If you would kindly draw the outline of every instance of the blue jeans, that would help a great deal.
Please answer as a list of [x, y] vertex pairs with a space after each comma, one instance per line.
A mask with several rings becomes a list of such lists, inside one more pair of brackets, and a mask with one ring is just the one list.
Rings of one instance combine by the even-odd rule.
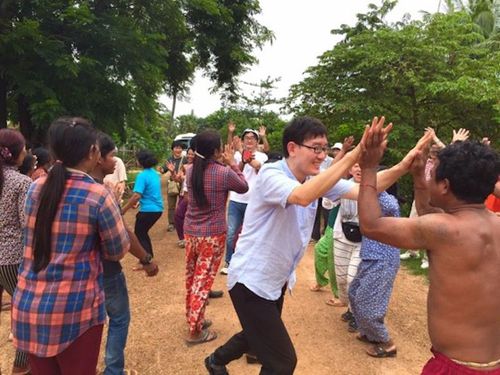
[[228, 226], [226, 244], [226, 250], [225, 261], [228, 265], [234, 252], [236, 243], [236, 239], [243, 221], [247, 205], [246, 203], [241, 203], [230, 200], [228, 207], [228, 216], [227, 218]]
[[104, 375], [123, 375], [125, 362], [124, 353], [127, 339], [130, 320], [130, 313], [128, 293], [124, 274], [121, 271], [119, 274], [108, 277], [104, 277], [105, 305], [109, 320], [108, 333], [105, 354], [105, 368]]

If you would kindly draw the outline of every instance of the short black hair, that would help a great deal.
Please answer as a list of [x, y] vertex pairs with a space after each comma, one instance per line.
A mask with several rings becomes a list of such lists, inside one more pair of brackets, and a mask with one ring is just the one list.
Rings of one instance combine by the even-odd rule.
[[110, 136], [106, 134], [101, 132], [98, 136], [98, 143], [99, 147], [102, 157], [107, 157], [105, 156], [116, 149], [116, 146], [114, 142]]
[[463, 142], [456, 142], [448, 146], [439, 152], [437, 156], [439, 161], [435, 173], [435, 179], [437, 182], [446, 179], [449, 181], [450, 188], [453, 194], [459, 199], [467, 203], [483, 203], [488, 195], [492, 193], [500, 172], [500, 161], [498, 153], [490, 147], [475, 141], [465, 141]]
[[50, 161], [50, 154], [48, 150], [42, 147], [38, 147], [32, 151], [32, 154], [37, 157], [37, 162], [38, 166], [42, 166], [48, 164]]
[[36, 160], [34, 155], [28, 153], [24, 159], [23, 162], [19, 168], [19, 171], [21, 174], [28, 175], [28, 173], [34, 170], [35, 166], [35, 162]]
[[158, 161], [156, 157], [151, 151], [147, 150], [140, 150], [136, 155], [137, 160], [141, 166], [145, 169], [150, 168], [154, 166], [158, 163]]
[[175, 147], [182, 147], [180, 148], [185, 149], [186, 146], [182, 141], [178, 140], [174, 140], [172, 143], [171, 147], [172, 151]]
[[325, 126], [319, 119], [311, 117], [306, 116], [302, 117], [296, 118], [289, 122], [289, 124], [285, 127], [282, 140], [283, 150], [284, 157], [287, 158], [289, 156], [287, 146], [289, 142], [293, 142], [297, 144], [302, 144], [306, 140], [317, 137], [327, 135], [327, 130]]

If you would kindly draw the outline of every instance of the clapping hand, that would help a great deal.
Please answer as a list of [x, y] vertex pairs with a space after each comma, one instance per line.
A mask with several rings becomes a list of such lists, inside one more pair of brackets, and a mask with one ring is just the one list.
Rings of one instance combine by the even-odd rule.
[[235, 163], [234, 158], [234, 149], [232, 145], [225, 145], [224, 147], [224, 151], [222, 155], [223, 162], [229, 166]]
[[361, 153], [359, 161], [360, 167], [363, 169], [370, 169], [377, 168], [382, 158], [388, 142], [387, 137], [392, 128], [392, 122], [384, 128], [385, 116], [380, 118], [376, 117], [373, 118], [371, 126], [367, 125], [359, 146], [361, 147]]
[[415, 158], [421, 153], [427, 158], [428, 150], [433, 140], [433, 131], [426, 131], [416, 144], [413, 149], [410, 150], [405, 157], [401, 161], [402, 166], [407, 170], [411, 169]]

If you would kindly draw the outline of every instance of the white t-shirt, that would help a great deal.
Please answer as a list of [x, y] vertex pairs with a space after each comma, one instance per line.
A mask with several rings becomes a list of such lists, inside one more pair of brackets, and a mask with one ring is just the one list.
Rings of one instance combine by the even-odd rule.
[[114, 172], [111, 174], [105, 176], [104, 180], [104, 184], [113, 186], [123, 181], [127, 181], [127, 177], [126, 170], [124, 163], [120, 158], [115, 156], [114, 158], [116, 162]]
[[[231, 191], [229, 197], [230, 200], [241, 203], [248, 203], [250, 199], [250, 196], [258, 174], [256, 170], [250, 164], [245, 164], [244, 168], [242, 172], [248, 184], [249, 188], [247, 192], [243, 194], [239, 194], [235, 192]], [[268, 156], [264, 153], [255, 150], [255, 160], [261, 163], [261, 168], [268, 159]], [[242, 156], [240, 152], [235, 152], [234, 157], [236, 163], [238, 164], [242, 161]]]

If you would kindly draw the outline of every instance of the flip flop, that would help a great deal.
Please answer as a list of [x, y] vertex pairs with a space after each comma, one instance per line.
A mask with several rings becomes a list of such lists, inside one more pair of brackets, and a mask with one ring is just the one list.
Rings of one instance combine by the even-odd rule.
[[210, 327], [213, 323], [210, 319], [204, 319], [203, 323], [202, 324], [202, 329], [204, 330]]
[[342, 302], [341, 301], [334, 298], [331, 298], [327, 300], [326, 299], [325, 303], [330, 306], [337, 307], [346, 307], [347, 305]]
[[207, 330], [209, 329], [203, 329], [199, 337], [195, 339], [186, 339], [186, 344], [189, 346], [197, 345], [198, 344], [202, 344], [213, 340], [217, 338], [217, 333], [213, 331]]
[[397, 354], [397, 349], [395, 345], [394, 345], [389, 348], [385, 348], [380, 344], [376, 344], [371, 347], [372, 348], [370, 349], [365, 350], [367, 354], [373, 357], [380, 358], [395, 357]]

